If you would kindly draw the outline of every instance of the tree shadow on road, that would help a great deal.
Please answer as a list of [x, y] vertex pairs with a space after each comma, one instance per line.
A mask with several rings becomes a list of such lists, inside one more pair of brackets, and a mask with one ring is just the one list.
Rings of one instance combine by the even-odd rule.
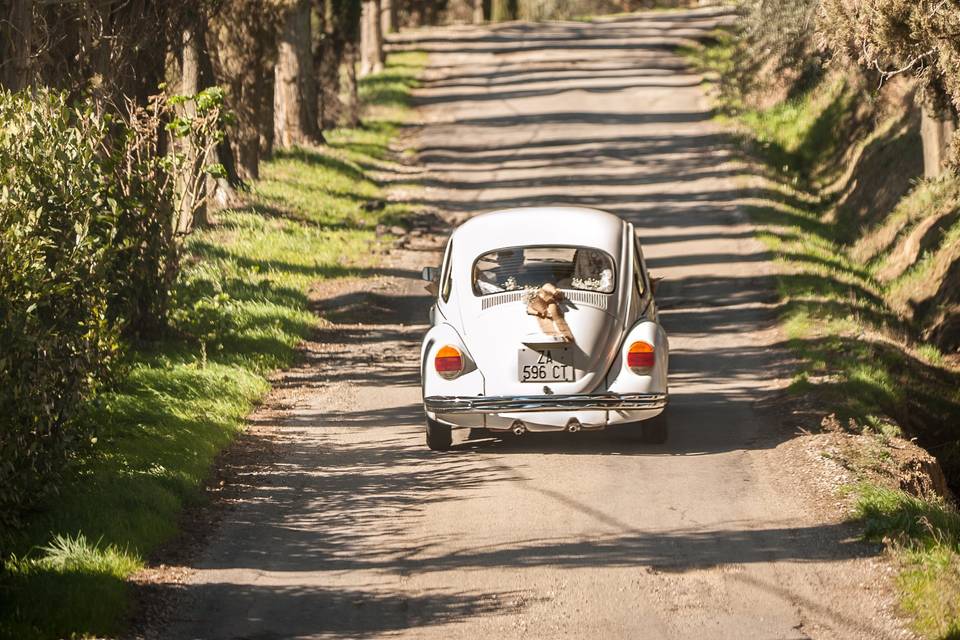
[[502, 615], [520, 612], [529, 604], [530, 597], [520, 592], [502, 591], [429, 591], [415, 595], [398, 591], [371, 589], [335, 589], [316, 586], [284, 585], [269, 586], [219, 582], [194, 587], [174, 584], [154, 586], [154, 591], [168, 597], [175, 595], [201, 601], [230, 603], [226, 611], [212, 607], [201, 612], [201, 619], [180, 621], [166, 630], [168, 638], [195, 637], [198, 630], [206, 640], [249, 638], [274, 639], [297, 637], [360, 638], [379, 637], [406, 629], [460, 624], [479, 616]]

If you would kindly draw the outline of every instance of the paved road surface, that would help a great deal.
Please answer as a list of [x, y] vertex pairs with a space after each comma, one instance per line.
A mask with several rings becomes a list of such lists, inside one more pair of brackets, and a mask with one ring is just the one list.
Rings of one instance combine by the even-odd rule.
[[786, 436], [756, 409], [782, 383], [786, 358], [774, 326], [771, 267], [736, 205], [737, 189], [722, 138], [711, 123], [699, 80], [669, 48], [676, 39], [710, 27], [716, 18], [704, 13], [660, 13], [592, 24], [509, 25], [491, 30], [459, 28], [417, 34], [418, 47], [430, 50], [432, 66], [419, 98], [427, 125], [420, 135], [421, 161], [429, 172], [420, 199], [454, 219], [506, 205], [571, 204], [607, 208], [637, 224], [653, 271], [667, 278], [659, 296], [672, 346], [672, 436], [665, 446], [630, 445], [603, 433], [464, 442], [445, 455], [423, 447], [416, 358], [427, 299], [407, 276], [436, 257], [437, 242], [421, 241], [374, 280], [376, 291], [364, 293], [348, 282], [322, 305], [335, 323], [312, 345], [307, 364], [283, 378], [278, 405], [254, 418], [273, 445], [273, 464], [247, 472], [243, 500], [227, 514], [198, 564], [166, 636], [184, 638], [389, 637], [416, 638], [898, 638], [874, 548], [857, 543], [846, 526], [820, 521], [780, 475], [775, 447]]

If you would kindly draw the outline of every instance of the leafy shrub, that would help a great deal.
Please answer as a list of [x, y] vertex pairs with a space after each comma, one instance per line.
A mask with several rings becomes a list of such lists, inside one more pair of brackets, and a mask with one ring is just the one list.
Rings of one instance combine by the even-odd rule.
[[23, 503], [62, 462], [68, 453], [89, 437], [71, 426], [77, 409], [107, 374], [118, 347], [118, 328], [108, 314], [116, 253], [113, 243], [121, 209], [111, 193], [109, 165], [104, 162], [103, 145], [110, 124], [90, 110], [72, 110], [62, 97], [42, 92], [35, 96], [0, 94], [0, 312], [0, 524], [13, 518], [14, 506]]
[[[221, 139], [225, 118], [222, 108], [224, 95], [220, 88], [210, 88], [194, 96], [153, 96], [145, 107], [138, 107], [131, 102], [126, 105], [122, 136], [114, 141], [111, 186], [120, 209], [116, 241], [119, 250], [116, 259], [115, 272], [121, 275], [111, 306], [115, 317], [123, 321], [128, 334], [139, 337], [154, 336], [165, 327], [169, 309], [169, 296], [178, 275], [180, 239], [191, 230], [193, 214], [202, 206], [207, 174], [221, 172], [222, 166], [206, 164], [213, 148]], [[171, 138], [172, 150], [164, 154], [163, 147]], [[189, 111], [183, 108], [188, 101], [192, 104]], [[157, 136], [164, 129], [169, 137]]]
[[736, 54], [736, 64], [731, 70], [741, 91], [752, 94], [757, 98], [772, 91], [778, 97], [782, 94], [796, 98], [815, 81], [822, 71], [818, 52], [814, 42], [815, 12], [820, 0], [740, 0], [738, 4], [742, 17], [738, 26], [741, 31]]
[[201, 203], [209, 150], [218, 142], [222, 124], [222, 93], [214, 88], [189, 99], [194, 103], [189, 113], [181, 107], [188, 98], [155, 96], [143, 107], [128, 102], [122, 118], [102, 113], [91, 103], [71, 107], [64, 95], [42, 90], [29, 94], [0, 93], [0, 526], [14, 523], [17, 511], [50, 487], [66, 460], [92, 438], [76, 418], [86, 402], [107, 379], [118, 355], [122, 332], [140, 337], [166, 325], [169, 297], [178, 273], [180, 240]]
[[201, 366], [206, 366], [207, 362], [208, 350], [211, 346], [218, 350], [224, 348], [221, 340], [235, 329], [231, 321], [233, 304], [230, 295], [221, 291], [212, 295], [197, 297], [190, 296], [190, 292], [183, 290], [172, 317], [175, 326], [183, 335], [195, 339], [200, 345]]

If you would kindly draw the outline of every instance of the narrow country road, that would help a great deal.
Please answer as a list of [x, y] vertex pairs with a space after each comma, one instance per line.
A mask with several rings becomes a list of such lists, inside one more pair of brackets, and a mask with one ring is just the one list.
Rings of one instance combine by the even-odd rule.
[[775, 447], [789, 435], [758, 409], [789, 378], [788, 357], [776, 328], [772, 268], [739, 209], [733, 165], [711, 118], [699, 79], [671, 49], [680, 38], [710, 29], [718, 19], [710, 12], [655, 13], [593, 23], [512, 24], [489, 29], [463, 27], [413, 33], [404, 45], [429, 50], [432, 64], [418, 98], [424, 125], [418, 141], [426, 188], [415, 197], [450, 221], [506, 206], [566, 204], [604, 208], [637, 224], [652, 272], [667, 277], [658, 296], [671, 340], [671, 438], [664, 446], [641, 446], [602, 432], [461, 442], [448, 454], [429, 453], [423, 442], [417, 359], [428, 301], [414, 277], [420, 266], [436, 263], [442, 237], [421, 236], [370, 282], [343, 283], [317, 303], [332, 322], [310, 346], [305, 364], [283, 377], [273, 403], [253, 418], [254, 431], [271, 442], [271, 463], [239, 470], [245, 489], [217, 527], [190, 576], [164, 637], [189, 638], [749, 638], [911, 638], [895, 621], [877, 548], [857, 542], [849, 526], [824, 521], [788, 480]]

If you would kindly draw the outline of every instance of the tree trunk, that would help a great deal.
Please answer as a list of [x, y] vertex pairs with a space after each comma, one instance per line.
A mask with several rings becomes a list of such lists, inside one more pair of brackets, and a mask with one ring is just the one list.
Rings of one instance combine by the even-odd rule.
[[258, 134], [259, 151], [261, 158], [268, 158], [272, 156], [274, 149], [274, 132], [275, 128], [274, 107], [274, 78], [272, 64], [269, 68], [263, 69], [260, 75], [258, 94], [260, 98], [257, 124]]
[[269, 150], [273, 135], [273, 65], [276, 52], [274, 22], [270, 15], [264, 16], [266, 5], [252, 0], [227, 0], [219, 4], [220, 8], [210, 16], [210, 51], [219, 84], [227, 84], [227, 107], [234, 113], [235, 121], [228, 133], [238, 176], [245, 181], [259, 178], [259, 164], [265, 150]]
[[0, 16], [0, 77], [0, 85], [13, 92], [20, 91], [29, 84], [30, 74], [30, 59], [32, 43], [33, 17], [33, 0], [12, 0], [7, 6], [7, 16]]
[[517, 19], [517, 0], [492, 0], [491, 11], [491, 21], [498, 22], [508, 21]]
[[314, 109], [317, 130], [321, 133], [327, 128], [324, 117], [327, 94], [325, 86], [327, 75], [329, 71], [324, 60], [327, 56], [329, 32], [330, 28], [329, 22], [328, 7], [333, 2], [322, 0], [312, 0], [315, 31], [311, 43], [313, 59], [312, 63], [315, 76], [315, 85], [316, 101]]
[[396, 4], [397, 0], [381, 0], [380, 14], [381, 18], [381, 34], [384, 35], [396, 32]]
[[223, 166], [225, 177], [214, 178], [215, 187], [212, 191], [212, 201], [216, 203], [216, 208], [223, 208], [232, 206], [240, 199], [237, 193], [238, 189], [246, 190], [248, 187], [239, 174], [229, 135], [225, 132], [223, 138], [216, 148], [216, 160]]
[[361, 44], [360, 77], [381, 71], [383, 67], [382, 60], [382, 37], [380, 19], [380, 0], [363, 0], [361, 20]]
[[[203, 225], [207, 223], [206, 193], [206, 184], [199, 185], [197, 193], [191, 193], [190, 176], [197, 161], [198, 150], [188, 140], [184, 140], [182, 151], [185, 156], [186, 175], [181, 176], [178, 187], [180, 194], [180, 208], [177, 232], [182, 234], [187, 233], [196, 225]], [[197, 17], [189, 16], [187, 25], [182, 34], [181, 69], [181, 77], [180, 94], [194, 97], [201, 89], [200, 68], [200, 50], [203, 45]], [[186, 116], [191, 117], [196, 114], [196, 103], [189, 99], [182, 107]], [[209, 158], [203, 158], [203, 166], [209, 164]]]
[[346, 116], [346, 124], [350, 127], [357, 127], [360, 123], [357, 70], [357, 47], [356, 43], [352, 41], [348, 41], [345, 46], [344, 54], [346, 70], [346, 91], [347, 95]]
[[[223, 166], [225, 177], [219, 177], [209, 176], [207, 183], [208, 206], [217, 209], [234, 205], [239, 199], [236, 190], [245, 186], [237, 171], [236, 162], [228, 135], [224, 135], [214, 151], [214, 156], [212, 160]], [[198, 35], [197, 42], [198, 66], [199, 70], [200, 86], [205, 88], [222, 84], [217, 81], [207, 39], [208, 30], [205, 17], [201, 16], [197, 23]]]
[[335, 10], [335, 4], [333, 0], [322, 1], [323, 14], [323, 29], [324, 35], [319, 48], [317, 66], [320, 78], [319, 94], [322, 94], [320, 116], [322, 130], [335, 127], [338, 122], [342, 108], [340, 97], [340, 68], [343, 61], [344, 39], [342, 26], [338, 20], [339, 14]]
[[922, 109], [921, 134], [923, 150], [925, 177], [930, 178], [938, 177], [944, 173], [949, 155], [952, 138], [957, 128], [957, 121], [954, 116], [949, 110], [945, 113], [936, 113], [925, 105]]
[[484, 12], [484, 0], [474, 0], [473, 13], [473, 24], [481, 24], [485, 21]]
[[283, 149], [306, 144], [317, 144], [320, 140], [320, 132], [318, 128], [316, 77], [313, 58], [311, 28], [311, 0], [296, 0], [295, 4], [286, 13], [278, 45], [277, 61], [274, 66], [274, 144]]

